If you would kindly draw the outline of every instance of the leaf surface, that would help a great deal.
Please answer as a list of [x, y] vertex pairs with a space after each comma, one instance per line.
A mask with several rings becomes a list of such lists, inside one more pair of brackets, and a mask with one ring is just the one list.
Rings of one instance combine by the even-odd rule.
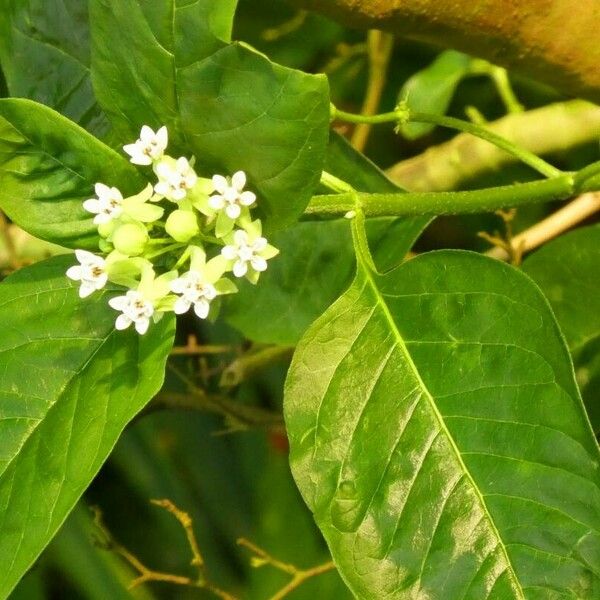
[[94, 196], [94, 184], [99, 182], [118, 187], [125, 196], [137, 193], [145, 186], [145, 180], [127, 160], [78, 126], [51, 109], [32, 101], [23, 99], [0, 99], [0, 207], [16, 224], [37, 237], [71, 248], [97, 249], [98, 237], [97, 226], [93, 224], [93, 215], [83, 209], [83, 201]]
[[[295, 345], [309, 326], [350, 284], [354, 271], [355, 260], [349, 220], [339, 220], [298, 223], [281, 232], [277, 232], [269, 241], [281, 251], [270, 263], [267, 272], [262, 275], [258, 285], [254, 286], [244, 281], [239, 285], [240, 293], [228, 298], [225, 313], [226, 320], [254, 342]], [[350, 146], [341, 136], [335, 134], [331, 137], [326, 160], [326, 170], [362, 191], [373, 192], [400, 191], [376, 166]], [[382, 218], [369, 220], [368, 230], [378, 264], [383, 270], [399, 264], [429, 220], [428, 216], [411, 218]]]
[[[190, 3], [161, 0], [148, 4], [133, 0], [92, 0], [93, 78], [97, 96], [125, 143], [136, 139], [143, 123], [154, 127], [168, 125], [172, 142], [169, 151], [196, 156], [196, 169], [208, 177], [216, 173], [227, 175], [242, 169], [248, 174], [248, 188], [258, 193], [258, 204], [268, 230], [282, 227], [295, 221], [304, 210], [320, 178], [329, 131], [329, 96], [326, 78], [283, 67], [243, 44], [225, 44], [229, 36], [223, 24], [231, 18], [235, 4], [205, 1]], [[221, 23], [215, 30], [210, 26], [213, 22]], [[127, 29], [119, 25], [128, 22]]]
[[510, 267], [477, 255], [461, 251], [428, 253], [383, 276], [374, 273], [361, 249], [357, 276], [349, 290], [311, 327], [298, 347], [286, 381], [285, 412], [291, 447], [291, 465], [296, 481], [327, 540], [341, 574], [358, 598], [499, 599], [593, 598], [600, 594], [600, 501], [598, 449], [582, 407], [568, 352], [546, 300], [528, 278]]
[[600, 262], [600, 224], [576, 230], [561, 236], [543, 247], [528, 257], [523, 264], [523, 269], [542, 289], [549, 301], [567, 341], [575, 366], [577, 379], [594, 430], [598, 433], [600, 429], [600, 314], [599, 306], [600, 296], [600, 280], [597, 275]]
[[87, 2], [79, 0], [0, 0], [0, 59], [11, 96], [28, 98], [51, 107], [99, 137], [108, 131], [108, 121], [96, 101], [91, 84], [88, 12]]
[[74, 261], [72, 256], [62, 256], [22, 269], [0, 284], [0, 562], [0, 597], [5, 598], [56, 532], [109, 454], [125, 426], [159, 389], [163, 380], [165, 362], [173, 342], [174, 320], [166, 317], [142, 338], [133, 331], [117, 332], [114, 328], [115, 312], [106, 305], [110, 290], [100, 292], [90, 299], [80, 300], [75, 285], [63, 274]]

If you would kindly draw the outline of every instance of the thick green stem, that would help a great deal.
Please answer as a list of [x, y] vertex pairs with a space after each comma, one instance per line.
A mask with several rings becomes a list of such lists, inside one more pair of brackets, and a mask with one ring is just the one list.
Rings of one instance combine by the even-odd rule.
[[360, 206], [366, 216], [388, 216], [431, 215], [491, 212], [502, 208], [567, 199], [576, 193], [573, 175], [568, 174], [545, 180], [473, 191], [375, 194], [356, 192], [317, 196], [313, 197], [304, 214], [311, 216], [342, 216]]
[[358, 123], [363, 122], [369, 123], [406, 122], [410, 121], [415, 122], [429, 123], [465, 132], [485, 140], [515, 156], [535, 170], [547, 177], [556, 177], [562, 175], [561, 171], [534, 154], [480, 125], [452, 117], [411, 111], [404, 107], [400, 107], [394, 111], [377, 115], [369, 116], [347, 113], [332, 106], [332, 118]]

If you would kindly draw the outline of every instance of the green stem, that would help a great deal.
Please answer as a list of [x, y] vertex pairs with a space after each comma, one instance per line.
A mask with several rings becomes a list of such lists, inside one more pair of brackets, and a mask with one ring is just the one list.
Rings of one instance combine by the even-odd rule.
[[179, 243], [175, 243], [170, 245], [169, 245], [159, 249], [154, 252], [149, 253], [144, 255], [144, 258], [148, 259], [148, 260], [177, 249], [187, 244]]
[[473, 191], [404, 193], [383, 193], [375, 194], [356, 192], [316, 196], [312, 198], [305, 212], [306, 215], [332, 216], [343, 215], [359, 206], [366, 216], [386, 216], [431, 215], [491, 212], [502, 208], [567, 199], [576, 192], [573, 175], [567, 174], [551, 179]]
[[562, 175], [561, 171], [534, 154], [480, 125], [452, 117], [427, 113], [413, 112], [404, 107], [399, 107], [396, 111], [370, 116], [353, 114], [342, 111], [332, 105], [331, 111], [332, 119], [339, 119], [356, 123], [364, 122], [373, 124], [391, 122], [417, 122], [433, 124], [465, 132], [485, 140], [493, 144], [518, 158], [524, 163], [545, 176], [550, 178]]

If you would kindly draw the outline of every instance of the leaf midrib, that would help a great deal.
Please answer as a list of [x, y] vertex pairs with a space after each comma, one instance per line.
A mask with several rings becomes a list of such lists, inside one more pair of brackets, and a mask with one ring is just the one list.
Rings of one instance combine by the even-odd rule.
[[483, 497], [474, 479], [463, 460], [459, 449], [446, 425], [444, 420], [435, 403], [433, 396], [422, 379], [418, 369], [411, 356], [393, 318], [389, 308], [374, 279], [372, 271], [362, 252], [357, 251], [357, 267], [364, 276], [375, 298], [377, 304], [380, 308], [396, 340], [397, 345], [404, 356], [407, 363], [422, 390], [440, 429], [445, 435], [454, 453], [456, 459], [465, 476], [470, 482], [475, 495], [478, 499], [483, 512], [487, 519], [491, 529], [495, 535], [506, 561], [508, 573], [520, 600], [525, 600], [525, 595], [509, 556], [507, 549], [490, 513]]

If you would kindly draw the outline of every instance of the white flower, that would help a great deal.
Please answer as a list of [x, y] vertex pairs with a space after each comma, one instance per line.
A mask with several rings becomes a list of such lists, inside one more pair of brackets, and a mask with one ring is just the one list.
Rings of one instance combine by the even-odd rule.
[[123, 296], [119, 296], [109, 300], [109, 305], [116, 310], [123, 313], [117, 317], [115, 325], [116, 329], [121, 330], [128, 328], [133, 322], [137, 332], [142, 335], [148, 330], [150, 319], [154, 313], [154, 305], [149, 301], [138, 291], [130, 290]]
[[196, 174], [189, 162], [184, 156], [176, 160], [172, 159], [168, 160], [163, 160], [156, 165], [155, 171], [160, 181], [154, 187], [156, 193], [172, 201], [178, 202], [184, 199], [187, 195], [187, 191], [194, 187], [198, 179]]
[[203, 276], [199, 271], [191, 270], [171, 282], [171, 289], [174, 293], [182, 295], [175, 301], [174, 310], [175, 314], [181, 314], [187, 312], [193, 304], [194, 311], [199, 318], [204, 319], [209, 315], [210, 303], [218, 294], [214, 285], [205, 281]]
[[233, 272], [236, 277], [244, 277], [248, 271], [248, 264], [255, 272], [264, 272], [267, 268], [267, 261], [261, 254], [268, 246], [267, 240], [263, 237], [257, 237], [251, 242], [247, 232], [243, 230], [236, 230], [233, 235], [233, 240], [234, 244], [223, 247], [221, 254], [227, 259], [236, 261], [233, 266]]
[[97, 226], [108, 222], [121, 216], [122, 212], [122, 204], [123, 198], [121, 192], [115, 187], [109, 187], [101, 183], [96, 183], [95, 188], [96, 198], [85, 200], [82, 207], [87, 211], [96, 214], [93, 221]]
[[226, 215], [230, 218], [235, 220], [240, 216], [242, 206], [248, 207], [255, 203], [256, 199], [256, 195], [252, 192], [243, 190], [246, 184], [246, 174], [242, 171], [238, 171], [232, 177], [230, 183], [226, 177], [219, 175], [214, 175], [212, 179], [214, 188], [217, 193], [209, 198], [209, 206], [216, 210], [225, 210]]
[[67, 277], [73, 280], [82, 282], [79, 289], [79, 297], [85, 298], [95, 291], [104, 287], [107, 281], [108, 277], [105, 270], [106, 266], [104, 259], [90, 252], [83, 250], [76, 250], [75, 255], [80, 264], [70, 267], [66, 272]]
[[156, 133], [148, 125], [144, 125], [141, 130], [140, 137], [135, 143], [126, 145], [122, 148], [130, 157], [131, 163], [139, 165], [151, 165], [154, 161], [158, 160], [163, 156], [168, 144], [168, 132], [165, 126], [161, 127]]

